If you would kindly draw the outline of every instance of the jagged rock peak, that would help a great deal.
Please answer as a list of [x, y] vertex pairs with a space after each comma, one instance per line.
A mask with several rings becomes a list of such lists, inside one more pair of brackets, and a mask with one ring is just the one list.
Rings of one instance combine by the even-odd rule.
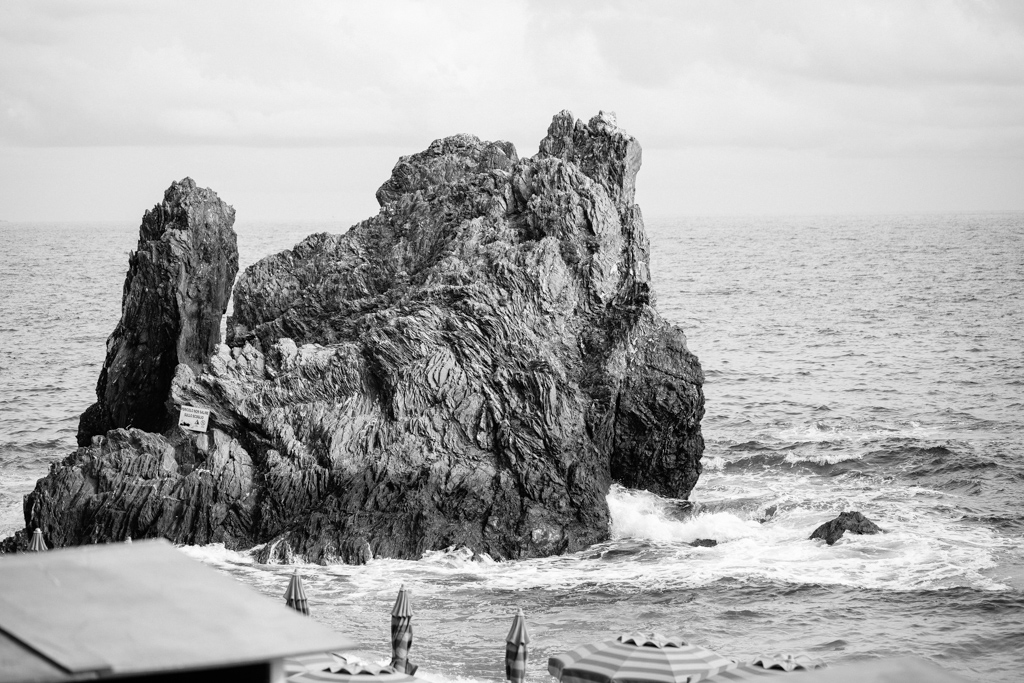
[[436, 140], [424, 151], [400, 158], [393, 169], [391, 177], [376, 191], [377, 202], [382, 206], [406, 194], [433, 186], [453, 182], [468, 175], [495, 169], [508, 171], [519, 160], [513, 144], [504, 141], [486, 142], [472, 135], [461, 134]]
[[107, 356], [97, 384], [97, 401], [81, 416], [78, 437], [79, 445], [87, 445], [93, 437], [119, 427], [133, 427], [156, 432], [166, 428], [168, 417], [165, 405], [176, 366], [183, 362], [198, 372], [220, 341], [220, 327], [238, 267], [237, 240], [233, 227], [234, 209], [223, 202], [212, 190], [198, 187], [190, 177], [170, 184], [162, 202], [145, 212], [140, 227], [138, 245], [130, 257], [124, 289], [121, 320], [107, 342]]
[[553, 118], [546, 137], [540, 142], [540, 154], [557, 157], [577, 164], [587, 176], [602, 184], [621, 213], [632, 207], [634, 202], [636, 176], [641, 166], [642, 150], [638, 142], [617, 124], [614, 113], [601, 111], [586, 124], [576, 119], [570, 111], [563, 110]]

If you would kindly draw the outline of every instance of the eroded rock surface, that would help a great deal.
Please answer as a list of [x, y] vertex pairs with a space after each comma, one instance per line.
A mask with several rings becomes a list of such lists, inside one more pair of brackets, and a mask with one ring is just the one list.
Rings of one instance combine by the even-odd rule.
[[828, 545], [832, 545], [840, 539], [846, 531], [856, 534], [872, 534], [883, 533], [882, 529], [859, 512], [855, 511], [848, 512], [844, 511], [834, 519], [819, 526], [811, 533], [810, 540], [819, 539], [825, 540]]
[[680, 329], [665, 322], [654, 309], [642, 215], [633, 200], [641, 146], [603, 113], [585, 124], [565, 111], [556, 116], [535, 157], [520, 160], [511, 144], [461, 135], [435, 141], [426, 151], [402, 158], [377, 194], [381, 212], [340, 235], [318, 234], [249, 268], [238, 280], [228, 340], [198, 363], [178, 359], [167, 405], [172, 419], [183, 404], [211, 409], [210, 432], [198, 436], [170, 428], [113, 430], [58, 464], [26, 500], [26, 521], [56, 545], [161, 535], [186, 544], [222, 541], [234, 549], [264, 543], [261, 561], [365, 562], [371, 556], [418, 558], [425, 550], [462, 546], [499, 558], [530, 557], [575, 550], [609, 537], [606, 495], [611, 481], [685, 499], [700, 473], [703, 374]]
[[107, 354], [96, 388], [97, 400], [79, 419], [78, 446], [88, 446], [92, 437], [116, 428], [134, 428], [157, 433], [170, 426], [165, 404], [176, 367], [183, 362], [198, 371], [220, 341], [220, 327], [238, 268], [237, 241], [233, 228], [234, 210], [209, 189], [199, 188], [191, 178], [170, 185], [162, 202], [143, 215], [137, 249], [132, 253], [124, 286], [121, 320], [107, 342]]

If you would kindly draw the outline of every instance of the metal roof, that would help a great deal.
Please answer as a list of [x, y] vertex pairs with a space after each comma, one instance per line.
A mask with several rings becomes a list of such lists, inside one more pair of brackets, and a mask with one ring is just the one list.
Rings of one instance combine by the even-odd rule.
[[54, 681], [83, 676], [140, 674], [255, 664], [293, 655], [355, 648], [357, 643], [237, 581], [185, 556], [164, 539], [131, 543], [88, 546], [0, 557], [0, 681]]

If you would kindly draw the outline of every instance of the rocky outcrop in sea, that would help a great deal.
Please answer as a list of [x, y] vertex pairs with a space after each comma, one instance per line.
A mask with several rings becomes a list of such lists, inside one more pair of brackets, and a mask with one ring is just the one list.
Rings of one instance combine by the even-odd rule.
[[[555, 117], [535, 156], [520, 160], [512, 144], [459, 135], [435, 141], [424, 151], [401, 159], [377, 193], [380, 213], [339, 235], [317, 234], [248, 268], [237, 280], [225, 343], [216, 343], [210, 332], [223, 313], [237, 261], [230, 209], [186, 179], [143, 219], [139, 248], [131, 258], [122, 321], [111, 337], [95, 405], [83, 414], [79, 448], [39, 482], [24, 504], [27, 528], [41, 527], [52, 546], [159, 536], [181, 543], [223, 542], [233, 549], [263, 544], [260, 561], [362, 562], [374, 556], [418, 559], [424, 551], [461, 545], [496, 558], [523, 558], [573, 551], [609, 537], [607, 494], [611, 482], [685, 499], [700, 474], [703, 373], [682, 332], [658, 315], [650, 281], [647, 238], [633, 195], [642, 148], [604, 112], [585, 123], [564, 111]], [[208, 431], [197, 433], [175, 426], [185, 405], [210, 410]]]
[[149, 432], [160, 432], [172, 425], [165, 401], [178, 364], [184, 364], [198, 372], [221, 340], [221, 321], [227, 308], [238, 267], [237, 237], [233, 229], [234, 209], [221, 201], [212, 190], [199, 188], [188, 178], [170, 185], [162, 202], [143, 215], [137, 249], [131, 254], [124, 289], [121, 320], [107, 342], [107, 355], [96, 387], [97, 401], [81, 415], [78, 436], [78, 446], [88, 446], [93, 436], [106, 434], [110, 429], [134, 427]]
[[877, 534], [885, 531], [858, 511], [843, 511], [835, 518], [817, 527], [812, 533], [808, 540], [822, 539], [830, 546], [837, 542], [848, 531], [854, 534]]

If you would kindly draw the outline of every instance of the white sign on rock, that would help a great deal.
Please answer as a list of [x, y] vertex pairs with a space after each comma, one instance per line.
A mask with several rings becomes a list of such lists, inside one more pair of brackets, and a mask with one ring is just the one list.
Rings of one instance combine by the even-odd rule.
[[207, 432], [208, 420], [210, 413], [209, 409], [202, 408], [191, 406], [182, 406], [180, 412], [179, 420], [178, 424], [181, 428], [197, 432]]

